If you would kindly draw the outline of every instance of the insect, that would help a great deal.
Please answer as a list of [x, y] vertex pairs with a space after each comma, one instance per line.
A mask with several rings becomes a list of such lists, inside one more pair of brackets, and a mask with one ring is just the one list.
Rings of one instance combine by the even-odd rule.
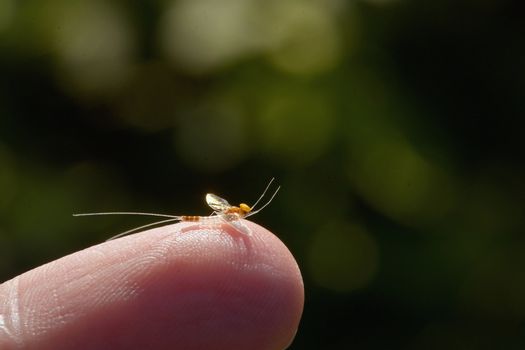
[[258, 199], [252, 206], [242, 203], [237, 206], [233, 206], [226, 200], [214, 194], [208, 193], [205, 198], [208, 205], [213, 211], [211, 215], [207, 216], [181, 215], [182, 216], [143, 212], [107, 212], [85, 213], [73, 214], [73, 216], [89, 216], [112, 215], [128, 215], [151, 216], [169, 218], [164, 220], [158, 221], [134, 228], [107, 239], [112, 240], [137, 231], [150, 227], [162, 224], [166, 224], [172, 222], [197, 222], [205, 224], [216, 224], [222, 222], [226, 223], [232, 226], [240, 232], [245, 234], [250, 235], [251, 231], [240, 219], [246, 218], [259, 212], [267, 206], [273, 200], [280, 188], [279, 185], [267, 202], [258, 209], [254, 210], [259, 203], [265, 196], [275, 178], [272, 178]]

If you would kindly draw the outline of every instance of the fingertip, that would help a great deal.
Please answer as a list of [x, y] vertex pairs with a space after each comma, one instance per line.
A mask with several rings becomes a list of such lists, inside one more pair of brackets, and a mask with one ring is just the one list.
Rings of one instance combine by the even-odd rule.
[[[179, 323], [179, 327], [185, 327], [184, 339], [179, 338], [180, 343], [189, 344], [199, 337], [202, 344], [195, 348], [212, 349], [285, 349], [294, 338], [302, 314], [304, 299], [304, 288], [300, 271], [294, 258], [288, 249], [276, 236], [266, 229], [249, 221], [244, 221], [252, 233], [248, 236], [240, 232], [230, 225], [224, 224], [218, 228], [200, 228], [193, 224], [181, 224], [180, 234], [168, 234], [158, 241], [164, 256], [169, 256], [167, 267], [163, 274], [157, 271], [156, 278], [148, 281], [156, 287], [150, 289], [149, 300], [172, 300], [175, 313], [199, 315], [193, 318], [184, 326]], [[172, 269], [184, 263], [184, 268], [174, 274]], [[159, 306], [165, 310], [167, 304], [160, 301]], [[180, 252], [192, 252], [181, 258]], [[210, 322], [209, 318], [210, 313], [214, 315], [214, 321]], [[201, 317], [208, 319], [204, 325]]]
[[39, 349], [61, 348], [65, 344], [76, 349], [92, 348], [131, 349], [155, 348], [212, 349], [284, 349], [294, 337], [303, 310], [304, 290], [300, 271], [291, 253], [277, 237], [261, 226], [245, 221], [252, 234], [244, 235], [228, 225], [210, 228], [187, 223], [166, 226], [95, 246], [56, 261], [21, 276], [18, 300], [21, 321], [27, 328], [21, 331], [25, 344], [37, 344]]
[[246, 244], [250, 245], [252, 257], [249, 265], [260, 267], [251, 271], [257, 271], [255, 275], [259, 274], [263, 276], [261, 285], [255, 284], [251, 286], [258, 299], [266, 302], [266, 306], [262, 308], [260, 327], [255, 327], [252, 331], [257, 332], [266, 325], [270, 325], [267, 338], [272, 339], [276, 342], [267, 348], [274, 349], [284, 349], [293, 341], [301, 318], [304, 304], [304, 286], [300, 270], [296, 261], [292, 254], [282, 241], [274, 234], [262, 226], [247, 221], [252, 233]]

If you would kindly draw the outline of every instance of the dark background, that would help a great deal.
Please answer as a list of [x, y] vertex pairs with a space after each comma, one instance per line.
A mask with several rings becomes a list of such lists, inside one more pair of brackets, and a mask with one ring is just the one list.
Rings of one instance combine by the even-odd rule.
[[3, 281], [36, 266], [100, 242], [118, 232], [145, 223], [143, 218], [121, 217], [72, 218], [74, 212], [133, 210], [178, 214], [209, 214], [202, 195], [211, 191], [233, 202], [253, 202], [273, 175], [283, 188], [272, 204], [252, 219], [273, 231], [287, 244], [299, 263], [305, 280], [306, 298], [304, 316], [292, 349], [525, 349], [525, 136], [525, 31], [522, 8], [505, 0], [435, 1], [252, 0], [106, 1], [26, 1], [4, 0], [0, 2], [0, 276]]

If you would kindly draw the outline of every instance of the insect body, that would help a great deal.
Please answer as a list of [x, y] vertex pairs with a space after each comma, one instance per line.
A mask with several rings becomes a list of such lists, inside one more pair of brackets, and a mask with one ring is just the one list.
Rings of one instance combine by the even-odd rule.
[[253, 210], [265, 195], [274, 179], [272, 178], [259, 198], [251, 207], [243, 202], [238, 206], [234, 206], [228, 203], [228, 201], [214, 194], [208, 193], [205, 198], [208, 205], [213, 209], [213, 213], [209, 216], [202, 216], [184, 215], [178, 216], [163, 214], [139, 212], [105, 212], [91, 213], [73, 214], [73, 216], [87, 216], [110, 215], [137, 215], [163, 217], [167, 219], [140, 226], [124, 232], [110, 238], [110, 240], [135, 232], [148, 227], [180, 221], [181, 222], [199, 222], [205, 224], [215, 224], [223, 222], [233, 226], [236, 230], [249, 235], [251, 231], [240, 219], [248, 217], [257, 213], [267, 206], [273, 199], [281, 187], [279, 185], [270, 198], [260, 209]]

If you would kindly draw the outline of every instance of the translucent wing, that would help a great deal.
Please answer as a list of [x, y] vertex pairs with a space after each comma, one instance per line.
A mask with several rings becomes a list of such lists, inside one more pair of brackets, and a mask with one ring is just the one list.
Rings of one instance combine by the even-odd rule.
[[206, 201], [209, 206], [216, 212], [222, 212], [232, 207], [231, 206], [225, 199], [224, 199], [213, 194], [209, 193], [206, 196]]
[[252, 234], [250, 229], [240, 220], [235, 220], [237, 221], [233, 221], [227, 222], [232, 226], [238, 231], [249, 236]]
[[231, 226], [239, 232], [247, 235], [251, 235], [251, 231], [242, 221], [238, 215], [232, 214], [229, 215], [225, 214], [219, 214], [218, 216], [222, 221]]

